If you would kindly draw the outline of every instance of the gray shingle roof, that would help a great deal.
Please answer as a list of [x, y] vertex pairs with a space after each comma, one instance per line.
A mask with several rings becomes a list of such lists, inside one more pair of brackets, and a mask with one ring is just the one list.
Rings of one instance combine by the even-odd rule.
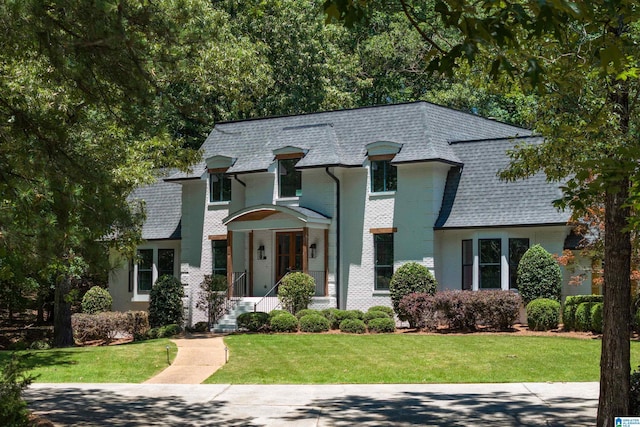
[[548, 183], [543, 173], [539, 173], [528, 179], [511, 182], [501, 181], [496, 174], [510, 163], [505, 151], [514, 147], [516, 143], [540, 143], [542, 138], [530, 137], [516, 140], [510, 139], [481, 140], [454, 143], [450, 145], [455, 155], [463, 162], [463, 167], [454, 167], [449, 171], [440, 213], [434, 228], [460, 228], [550, 224], [566, 224], [570, 216], [570, 212], [560, 212], [552, 205], [552, 201], [560, 198], [562, 194], [558, 183]]
[[[298, 147], [308, 152], [296, 167], [361, 166], [366, 158], [366, 144], [378, 141], [390, 141], [402, 144], [402, 148], [394, 159], [393, 163], [439, 160], [454, 164], [461, 163], [449, 142], [457, 140], [507, 137], [532, 134], [528, 130], [426, 102], [410, 103], [325, 112], [302, 115], [249, 120], [217, 124], [202, 145], [204, 159], [217, 155], [222, 155], [238, 159], [227, 173], [246, 173], [266, 170], [274, 160], [273, 150], [288, 146]], [[200, 176], [205, 168], [205, 162], [195, 165], [191, 174], [178, 173], [170, 179], [182, 179]]]
[[142, 238], [146, 240], [169, 239], [173, 240], [181, 238], [181, 196], [182, 186], [176, 183], [166, 182], [161, 178], [156, 183], [143, 187], [139, 188], [132, 193], [129, 200], [144, 200], [145, 204], [146, 218], [142, 230]]

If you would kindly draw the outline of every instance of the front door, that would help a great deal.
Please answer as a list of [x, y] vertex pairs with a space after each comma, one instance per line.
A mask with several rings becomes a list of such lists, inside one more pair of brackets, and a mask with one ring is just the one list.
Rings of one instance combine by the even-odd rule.
[[288, 271], [302, 271], [302, 257], [303, 235], [302, 231], [294, 231], [292, 232], [280, 232], [276, 233], [276, 238], [277, 242], [276, 249], [276, 282], [280, 280]]

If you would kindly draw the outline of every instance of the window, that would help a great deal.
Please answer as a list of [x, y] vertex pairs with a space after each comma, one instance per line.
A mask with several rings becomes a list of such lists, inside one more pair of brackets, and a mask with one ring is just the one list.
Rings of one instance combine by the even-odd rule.
[[469, 240], [462, 240], [462, 290], [472, 290], [473, 286], [473, 242], [470, 238]]
[[509, 238], [509, 289], [517, 289], [517, 269], [520, 261], [522, 257], [529, 247], [529, 238]]
[[158, 277], [166, 275], [174, 276], [174, 249], [158, 249]]
[[501, 239], [479, 239], [479, 289], [497, 289], [501, 288]]
[[295, 169], [295, 165], [299, 160], [299, 158], [295, 158], [291, 159], [282, 159], [278, 160], [279, 193], [279, 197], [296, 197], [301, 196], [301, 171]]
[[149, 293], [153, 284], [153, 249], [142, 249], [137, 251], [138, 259], [137, 284], [139, 294], [140, 293]]
[[227, 240], [212, 240], [212, 275], [223, 275], [226, 279], [227, 273]]
[[393, 263], [394, 259], [393, 240], [393, 233], [386, 233], [382, 234], [374, 234], [375, 280], [375, 290], [389, 290], [389, 283], [393, 274]]
[[397, 187], [397, 170], [396, 166], [392, 165], [390, 160], [378, 160], [374, 161], [371, 161], [371, 192], [385, 192], [396, 191]]
[[229, 176], [223, 173], [210, 173], [209, 178], [210, 184], [209, 188], [210, 192], [210, 202], [214, 202], [231, 201], [231, 180]]

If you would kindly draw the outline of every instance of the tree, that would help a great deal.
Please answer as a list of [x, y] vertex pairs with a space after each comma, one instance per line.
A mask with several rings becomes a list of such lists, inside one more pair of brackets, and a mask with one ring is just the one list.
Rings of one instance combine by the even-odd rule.
[[[628, 414], [630, 363], [629, 330], [630, 283], [629, 279], [631, 247], [629, 230], [639, 221], [632, 214], [639, 202], [637, 161], [640, 156], [637, 143], [638, 117], [638, 49], [640, 10], [634, 0], [575, 2], [568, 1], [540, 2], [534, 0], [465, 2], [454, 0], [435, 0], [432, 5], [445, 26], [458, 32], [458, 39], [452, 44], [442, 43], [430, 22], [420, 20], [423, 2], [400, 0], [401, 7], [429, 48], [429, 69], [433, 71], [455, 70], [464, 61], [481, 66], [484, 72], [495, 79], [506, 76], [508, 82], [524, 92], [537, 92], [537, 107], [531, 110], [531, 121], [546, 140], [540, 146], [521, 146], [513, 152], [511, 167], [500, 175], [506, 179], [524, 178], [542, 169], [550, 180], [563, 181], [564, 198], [558, 201], [558, 206], [571, 208], [577, 213], [594, 204], [598, 196], [604, 194], [604, 219], [606, 234], [604, 249], [604, 328], [602, 346], [599, 407], [597, 425], [612, 426], [614, 417]], [[352, 21], [375, 2], [328, 0], [325, 5], [330, 17]]]
[[517, 284], [519, 293], [523, 300], [525, 306], [535, 299], [543, 298], [561, 301], [562, 281], [562, 275], [559, 264], [553, 256], [540, 245], [534, 245], [525, 252], [521, 259], [517, 269]]

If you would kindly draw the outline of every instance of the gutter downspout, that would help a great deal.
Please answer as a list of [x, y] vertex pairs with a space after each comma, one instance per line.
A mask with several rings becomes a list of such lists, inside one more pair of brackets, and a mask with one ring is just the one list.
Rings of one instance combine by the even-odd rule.
[[239, 183], [244, 187], [246, 187], [246, 183], [245, 183], [238, 178], [237, 174], [234, 174], [233, 176], [235, 180]]
[[335, 276], [336, 294], [336, 308], [340, 309], [340, 292], [341, 292], [339, 284], [340, 282], [340, 263], [341, 265], [340, 250], [341, 246], [340, 241], [340, 199], [340, 181], [334, 174], [330, 172], [329, 167], [326, 167], [325, 170], [328, 175], [335, 181], [336, 185], [336, 262], [336, 272]]

